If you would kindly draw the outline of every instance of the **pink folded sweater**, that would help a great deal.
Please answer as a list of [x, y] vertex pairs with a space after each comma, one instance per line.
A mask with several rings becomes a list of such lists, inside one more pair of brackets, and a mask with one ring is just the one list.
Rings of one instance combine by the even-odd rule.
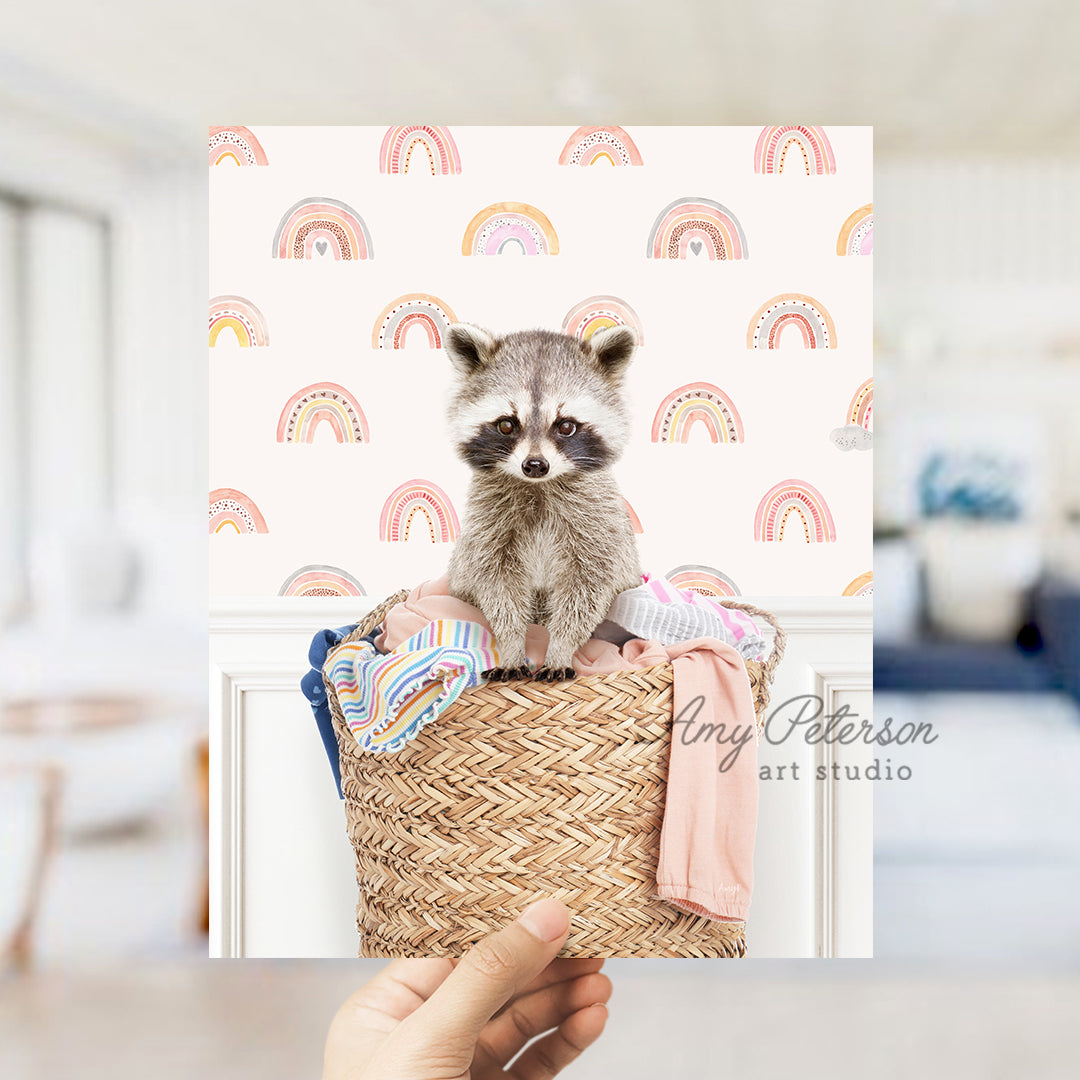
[[[670, 646], [634, 638], [621, 648], [593, 637], [574, 655], [573, 668], [583, 675], [644, 668], [670, 662], [674, 668], [673, 697], [674, 724], [657, 875], [657, 894], [679, 908], [714, 920], [744, 921], [751, 901], [758, 802], [756, 719], [745, 662], [731, 645], [706, 637]], [[375, 647], [389, 652], [435, 619], [471, 620], [488, 626], [480, 610], [450, 595], [446, 575], [417, 587], [389, 612]], [[545, 627], [530, 626], [526, 643], [527, 656], [537, 665], [543, 662], [549, 636]]]

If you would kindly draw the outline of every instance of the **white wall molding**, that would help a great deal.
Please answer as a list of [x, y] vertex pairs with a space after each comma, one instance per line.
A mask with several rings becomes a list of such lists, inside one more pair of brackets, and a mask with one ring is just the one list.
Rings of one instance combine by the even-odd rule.
[[[844, 746], [834, 742], [819, 742], [814, 748], [814, 768], [825, 770], [826, 780], [815, 782], [815, 893], [816, 955], [823, 958], [833, 958], [844, 954], [840, 951], [849, 906], [857, 907], [873, 881], [855, 881], [851, 875], [872, 872], [858, 856], [861, 833], [858, 823], [849, 823], [841, 810], [845, 786], [857, 782], [836, 778], [834, 766], [854, 765], [864, 769], [868, 755], [859, 747]], [[844, 697], [854, 693], [873, 694], [872, 663], [820, 663], [808, 666], [814, 693], [823, 701], [823, 716], [833, 715], [845, 704]], [[844, 944], [847, 955], [872, 955], [872, 938], [866, 941], [861, 934], [854, 934]], [[858, 799], [858, 805], [861, 810], [866, 799]], [[872, 816], [872, 796], [869, 809]]]
[[245, 755], [246, 695], [254, 691], [286, 692], [295, 690], [302, 671], [299, 665], [284, 669], [281, 664], [251, 661], [243, 666], [211, 664], [211, 821], [218, 826], [211, 828], [211, 900], [210, 955], [228, 958], [244, 957], [245, 865]]
[[[775, 614], [789, 636], [785, 656], [776, 670], [767, 717], [776, 716], [771, 732], [774, 741], [759, 745], [759, 763], [770, 770], [759, 786], [760, 804], [754, 903], [747, 934], [752, 955], [772, 957], [867, 957], [872, 955], [872, 784], [833, 778], [831, 766], [861, 762], [869, 748], [807, 742], [799, 729], [784, 739], [782, 705], [813, 695], [821, 700], [822, 713], [834, 713], [842, 703], [863, 715], [872, 715], [872, 615], [869, 598], [849, 608], [842, 601], [856, 598], [811, 598], [793, 603], [754, 601]], [[824, 780], [816, 778], [819, 766], [826, 769]]]

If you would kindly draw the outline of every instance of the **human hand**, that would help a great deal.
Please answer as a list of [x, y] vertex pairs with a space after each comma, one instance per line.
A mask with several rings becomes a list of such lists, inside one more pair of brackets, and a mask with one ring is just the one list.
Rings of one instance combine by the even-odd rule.
[[[559, 901], [549, 898], [537, 901], [508, 926], [475, 945], [460, 959], [403, 959], [393, 961], [345, 1002], [331, 1024], [325, 1051], [323, 1080], [482, 1080], [508, 1076], [520, 1080], [545, 1080], [552, 1078], [600, 1036], [607, 1018], [605, 1003], [611, 995], [611, 981], [600, 972], [603, 959], [554, 959], [569, 933], [569, 911]], [[508, 1068], [509, 1061], [533, 1038], [546, 1032]]]

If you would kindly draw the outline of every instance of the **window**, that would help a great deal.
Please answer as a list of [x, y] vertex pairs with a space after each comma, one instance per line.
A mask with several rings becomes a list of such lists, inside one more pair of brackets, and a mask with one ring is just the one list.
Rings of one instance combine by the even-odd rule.
[[3, 513], [0, 525], [0, 613], [6, 621], [26, 613], [33, 592], [53, 581], [50, 560], [63, 560], [80, 531], [111, 512], [114, 486], [110, 338], [110, 229], [107, 221], [96, 213], [0, 192], [0, 424]]

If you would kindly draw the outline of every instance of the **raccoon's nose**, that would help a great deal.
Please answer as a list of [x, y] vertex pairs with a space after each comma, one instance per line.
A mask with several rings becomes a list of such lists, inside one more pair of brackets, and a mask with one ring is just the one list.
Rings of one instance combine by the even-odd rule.
[[525, 476], [531, 478], [537, 478], [545, 476], [549, 470], [549, 464], [545, 459], [539, 458], [532, 458], [524, 461], [522, 465], [522, 471]]

